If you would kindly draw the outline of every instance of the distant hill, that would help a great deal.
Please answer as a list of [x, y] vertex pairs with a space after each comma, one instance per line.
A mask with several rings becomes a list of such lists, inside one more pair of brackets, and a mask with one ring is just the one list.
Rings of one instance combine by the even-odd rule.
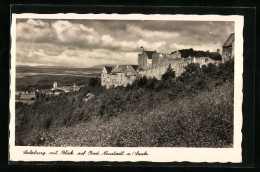
[[95, 65], [90, 67], [93, 68], [100, 68], [101, 69], [105, 66], [111, 67], [116, 65], [106, 64], [99, 64], [101, 65]]
[[[102, 65], [97, 65], [90, 67], [93, 68], [101, 68], [101, 69], [105, 66], [112, 67], [117, 65], [117, 64], [111, 65], [113, 64], [100, 64]], [[138, 65], [136, 64], [118, 64], [120, 65]]]
[[16, 65], [16, 67], [21, 67], [36, 68], [74, 68], [76, 67], [66, 66], [53, 66], [39, 65], [32, 66], [30, 65]]
[[93, 69], [102, 68], [101, 66], [99, 67], [97, 66], [96, 68], [95, 66], [91, 67], [81, 67], [65, 66], [49, 66], [39, 65], [35, 66], [25, 65], [16, 65], [16, 68], [30, 68], [45, 69]]

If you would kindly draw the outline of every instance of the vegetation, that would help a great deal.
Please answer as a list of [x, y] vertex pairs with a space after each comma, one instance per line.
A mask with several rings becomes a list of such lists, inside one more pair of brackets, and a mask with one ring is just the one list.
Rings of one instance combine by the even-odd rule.
[[[32, 105], [16, 103], [16, 145], [73, 146], [158, 146], [207, 147], [231, 147], [233, 142], [233, 93], [234, 63], [231, 59], [223, 64], [216, 65], [212, 64], [200, 67], [199, 64], [189, 64], [185, 69], [181, 76], [176, 77], [174, 70], [170, 65], [160, 81], [153, 78], [149, 78], [143, 77], [138, 79], [131, 85], [129, 85], [125, 88], [119, 87], [108, 90], [100, 86], [95, 78], [90, 80], [88, 85], [78, 92], [62, 93], [58, 96], [35, 101]], [[95, 96], [87, 101], [83, 101], [90, 92]]]
[[86, 85], [88, 82], [90, 78], [86, 77], [76, 76], [60, 76], [52, 75], [54, 76], [46, 75], [32, 75], [34, 76], [29, 76], [20, 78], [16, 78], [16, 89], [20, 91], [27, 91], [29, 92], [38, 89], [51, 89], [53, 85], [53, 82], [57, 82], [58, 84], [58, 86], [63, 85], [73, 85], [74, 83], [77, 85]]
[[[187, 49], [179, 50], [180, 54], [181, 52], [181, 57], [184, 58], [186, 58], [190, 56], [191, 57], [208, 57], [214, 60], [222, 60], [222, 58], [220, 54], [219, 53], [206, 51], [207, 52], [203, 51], [198, 51], [194, 50], [191, 48], [189, 49]], [[174, 53], [173, 51], [172, 53]]]

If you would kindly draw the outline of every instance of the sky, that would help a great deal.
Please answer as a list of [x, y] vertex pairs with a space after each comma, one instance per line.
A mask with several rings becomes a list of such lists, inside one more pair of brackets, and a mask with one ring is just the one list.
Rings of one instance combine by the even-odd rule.
[[26, 65], [35, 66], [39, 65], [46, 66], [67, 66], [85, 68], [95, 66], [125, 64], [137, 64], [138, 54], [142, 51], [141, 47], [143, 46], [145, 50], [155, 50], [162, 53], [170, 53], [177, 50], [193, 48], [195, 50], [201, 50], [214, 52], [218, 49], [222, 50], [222, 46], [230, 34], [234, 32], [234, 22], [220, 21], [159, 21], [151, 20], [147, 21], [135, 20], [83, 20], [73, 19], [67, 20], [45, 19], [17, 19], [16, 28], [16, 65]]

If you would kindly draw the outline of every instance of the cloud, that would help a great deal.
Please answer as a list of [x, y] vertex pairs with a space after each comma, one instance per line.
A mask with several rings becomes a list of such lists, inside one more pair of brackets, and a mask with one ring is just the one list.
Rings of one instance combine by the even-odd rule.
[[175, 50], [190, 48], [197, 50], [205, 50], [216, 51], [216, 49], [221, 49], [221, 45], [225, 42], [230, 33], [234, 32], [234, 22], [173, 21], [132, 21], [100, 20], [78, 20], [36, 19], [21, 19], [17, 21], [16, 29], [17, 51], [17, 63], [22, 64], [60, 65], [71, 65], [83, 67], [91, 66], [99, 64], [137, 64], [137, 54], [141, 52], [141, 46], [148, 50], [156, 50], [160, 52], [170, 53]]
[[176, 32], [161, 31], [155, 30], [146, 30], [139, 27], [135, 25], [132, 25], [128, 24], [127, 27], [127, 32], [129, 32], [131, 34], [136, 34], [140, 37], [144, 38], [145, 39], [158, 39], [156, 40], [165, 39], [173, 39], [178, 37], [180, 35]]
[[51, 27], [52, 27], [57, 36], [59, 44], [60, 43], [74, 45], [94, 44], [96, 44], [99, 42], [97, 41], [98, 35], [93, 28], [85, 26], [81, 24], [73, 24], [68, 21], [57, 21], [53, 23], [52, 23]]
[[55, 33], [50, 26], [50, 23], [40, 20], [28, 19], [27, 21], [23, 23], [21, 22], [16, 25], [16, 37], [17, 41], [34, 42], [47, 42], [52, 39], [54, 39], [56, 38], [56, 34]]
[[[43, 43], [37, 43], [40, 45], [32, 45], [32, 43], [17, 43], [16, 63], [19, 65], [32, 65], [30, 64], [39, 65], [62, 66], [66, 66], [70, 65], [76, 67], [89, 67], [97, 65], [106, 64], [137, 64], [137, 54], [132, 52], [120, 52], [116, 53], [109, 49], [97, 49], [93, 50], [87, 49], [81, 49], [73, 50], [66, 48], [59, 54], [47, 54], [43, 48], [34, 48], [39, 47], [43, 45]], [[53, 45], [52, 48], [55, 49], [59, 49], [59, 45]], [[32, 47], [29, 49], [25, 49], [25, 47]]]

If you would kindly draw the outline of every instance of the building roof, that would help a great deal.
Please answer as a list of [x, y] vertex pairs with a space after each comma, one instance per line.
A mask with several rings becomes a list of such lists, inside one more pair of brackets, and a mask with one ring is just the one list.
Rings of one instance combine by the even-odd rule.
[[230, 35], [226, 41], [223, 45], [223, 47], [225, 47], [232, 46], [232, 45], [234, 41], [235, 37], [234, 38], [235, 34], [234, 33], [230, 34]]
[[138, 67], [138, 65], [131, 65], [134, 69], [136, 71]]
[[128, 65], [118, 65], [112, 69], [111, 73], [124, 73], [124, 72], [127, 68]]
[[145, 52], [148, 57], [148, 59], [152, 59], [152, 55], [157, 52], [155, 51], [145, 51]]
[[118, 65], [112, 69], [111, 74], [121, 73], [125, 73], [125, 75], [135, 75], [136, 73], [136, 71], [138, 67], [138, 65]]
[[105, 66], [105, 68], [107, 71], [107, 73], [110, 73], [112, 71], [113, 67], [111, 67]]

